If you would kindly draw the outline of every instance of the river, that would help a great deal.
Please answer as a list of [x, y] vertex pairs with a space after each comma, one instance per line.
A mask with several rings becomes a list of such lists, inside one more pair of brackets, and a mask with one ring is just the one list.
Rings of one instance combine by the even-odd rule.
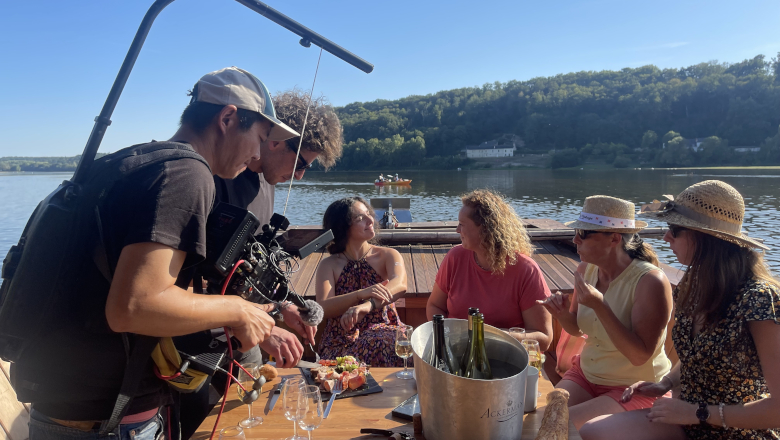
[[[410, 197], [414, 221], [456, 220], [461, 204], [458, 196], [473, 189], [489, 188], [503, 193], [520, 216], [526, 218], [549, 218], [563, 222], [577, 218], [585, 196], [603, 194], [623, 198], [639, 204], [662, 198], [662, 194], [677, 194], [691, 184], [708, 179], [723, 180], [737, 188], [745, 198], [746, 212], [743, 228], [750, 236], [763, 239], [772, 249], [765, 254], [775, 276], [780, 276], [780, 204], [780, 170], [760, 170], [750, 169], [728, 170], [559, 170], [541, 169], [536, 170], [484, 170], [403, 172], [400, 176], [414, 180], [410, 187], [377, 187], [372, 183], [378, 172], [309, 172], [304, 179], [293, 184], [286, 215], [294, 225], [320, 224], [324, 212], [329, 203], [341, 197], [359, 195], [366, 198], [379, 197]], [[70, 175], [62, 173], [0, 173], [0, 256], [4, 256], [11, 245], [16, 242], [29, 216], [39, 201]], [[649, 240], [656, 248], [662, 260], [680, 268], [665, 242]], [[276, 212], [282, 213], [289, 184], [279, 184], [276, 189]]]

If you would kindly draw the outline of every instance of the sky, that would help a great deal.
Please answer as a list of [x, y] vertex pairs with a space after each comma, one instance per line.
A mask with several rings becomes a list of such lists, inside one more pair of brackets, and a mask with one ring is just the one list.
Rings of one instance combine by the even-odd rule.
[[[707, 61], [738, 62], [762, 53], [771, 59], [780, 51], [780, 3], [776, 0], [655, 1], [597, 0], [571, 1], [484, 0], [470, 2], [455, 0], [376, 1], [362, 0], [267, 0], [266, 4], [375, 65], [374, 72], [367, 74], [323, 51], [314, 93], [339, 106], [357, 102], [428, 94], [443, 90], [581, 71], [616, 70], [650, 64], [663, 68], [679, 68]], [[140, 23], [153, 0], [56, 0], [24, 1], [0, 0], [0, 156], [71, 156], [81, 153]], [[272, 93], [292, 88], [311, 89], [320, 48], [299, 46], [298, 36], [233, 0], [177, 0], [165, 8], [156, 19], [115, 110], [99, 151], [111, 152], [133, 144], [169, 138], [177, 129], [179, 115], [190, 99], [185, 95], [203, 74], [234, 64], [260, 77]]]

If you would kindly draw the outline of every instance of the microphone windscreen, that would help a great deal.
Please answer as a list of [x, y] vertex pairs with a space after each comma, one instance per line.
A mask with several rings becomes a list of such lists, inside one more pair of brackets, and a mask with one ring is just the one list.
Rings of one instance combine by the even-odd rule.
[[316, 301], [310, 300], [305, 300], [305, 307], [308, 311], [305, 313], [302, 312], [301, 315], [305, 322], [304, 323], [309, 326], [316, 326], [321, 323], [324, 317], [324, 311], [320, 305]]

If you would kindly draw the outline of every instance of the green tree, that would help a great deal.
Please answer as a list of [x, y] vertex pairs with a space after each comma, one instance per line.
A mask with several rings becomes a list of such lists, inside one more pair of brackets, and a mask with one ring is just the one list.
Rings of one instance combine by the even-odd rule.
[[655, 131], [649, 130], [643, 134], [641, 142], [641, 149], [656, 149], [661, 146], [657, 142], [658, 137]]

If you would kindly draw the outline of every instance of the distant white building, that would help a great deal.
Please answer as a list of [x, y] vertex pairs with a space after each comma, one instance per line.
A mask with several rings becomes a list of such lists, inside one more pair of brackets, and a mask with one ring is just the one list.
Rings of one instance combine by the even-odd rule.
[[755, 153], [761, 151], [761, 147], [735, 147], [734, 146], [733, 151], [737, 153], [746, 153], [751, 152]]
[[466, 147], [466, 156], [469, 158], [504, 157], [512, 157], [517, 149], [515, 142], [499, 145], [498, 140], [490, 140], [492, 141], [487, 141], [477, 146], [470, 146]]

